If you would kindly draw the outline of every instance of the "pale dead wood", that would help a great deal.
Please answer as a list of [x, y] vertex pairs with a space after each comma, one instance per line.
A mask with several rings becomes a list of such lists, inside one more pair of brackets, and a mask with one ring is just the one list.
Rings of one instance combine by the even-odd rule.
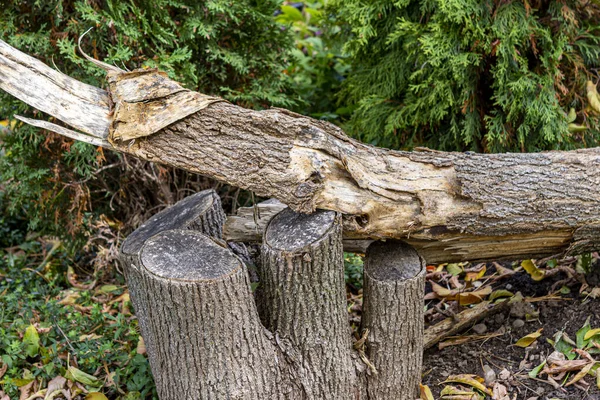
[[[391, 151], [366, 145], [348, 138], [338, 127], [281, 109], [253, 111], [186, 90], [156, 71], [109, 72], [110, 95], [115, 103], [112, 117], [102, 90], [88, 87], [61, 74], [57, 85], [57, 72], [3, 43], [0, 52], [0, 87], [30, 104], [95, 137], [104, 139], [108, 125], [108, 139], [114, 150], [212, 177], [267, 197], [274, 197], [297, 211], [311, 212], [318, 208], [340, 211], [344, 216], [344, 229], [346, 238], [404, 238], [421, 251], [435, 255], [436, 259], [487, 259], [511, 257], [536, 257], [567, 252], [574, 253], [600, 248], [600, 149], [528, 154], [477, 154]], [[27, 68], [28, 80], [14, 74], [19, 68]], [[54, 92], [48, 100], [31, 91], [34, 86], [37, 92]], [[183, 96], [181, 111], [177, 111], [178, 97]], [[82, 96], [83, 101], [73, 101], [76, 95]], [[90, 126], [91, 120], [98, 121], [98, 126]]]
[[90, 135], [103, 139], [107, 137], [109, 132], [109, 120], [108, 93], [101, 89], [78, 81], [52, 69], [34, 58], [17, 50], [0, 40], [0, 88], [17, 98], [42, 111], [53, 116], [79, 130]]
[[470, 327], [481, 320], [505, 310], [508, 308], [509, 302], [507, 301], [495, 304], [488, 301], [485, 301], [476, 305], [472, 308], [466, 309], [459, 313], [425, 329], [424, 338], [424, 349], [428, 349], [443, 340]]

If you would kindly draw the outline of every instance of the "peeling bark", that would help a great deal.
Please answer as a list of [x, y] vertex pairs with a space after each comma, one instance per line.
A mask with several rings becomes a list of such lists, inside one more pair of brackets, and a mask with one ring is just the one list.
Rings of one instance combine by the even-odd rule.
[[[309, 213], [319, 208], [336, 211], [344, 214], [344, 228], [347, 238], [404, 238], [420, 249], [430, 249], [441, 258], [467, 260], [512, 257], [533, 257], [600, 249], [600, 195], [596, 189], [600, 181], [600, 149], [524, 154], [470, 154], [429, 151], [411, 152], [391, 151], [366, 145], [348, 138], [338, 127], [281, 109], [252, 111], [199, 94], [178, 91], [177, 85], [156, 71], [125, 73], [109, 70], [110, 96], [116, 102], [113, 110], [131, 109], [130, 119], [142, 134], [131, 132], [131, 124], [118, 123], [105, 101], [103, 92], [63, 76], [59, 85], [53, 83], [51, 69], [3, 43], [0, 47], [0, 82], [3, 89], [90, 135], [69, 136], [89, 142], [108, 139], [110, 148], [142, 158], [199, 173], [283, 202], [296, 211]], [[131, 106], [136, 98], [153, 105], [139, 114]], [[67, 113], [57, 98], [83, 98], [82, 104], [69, 100]], [[166, 101], [171, 95], [185, 96], [180, 112], [176, 103]], [[180, 119], [167, 126], [163, 123], [171, 111]], [[51, 93], [53, 104], [37, 93]], [[99, 121], [97, 128], [89, 124], [91, 120]], [[57, 129], [58, 133], [67, 134], [64, 128]], [[135, 140], [119, 140], [135, 136]]]

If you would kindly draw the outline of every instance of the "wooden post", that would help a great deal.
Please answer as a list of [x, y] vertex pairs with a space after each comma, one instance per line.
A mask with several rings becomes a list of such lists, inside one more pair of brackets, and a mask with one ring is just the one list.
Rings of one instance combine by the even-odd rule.
[[418, 385], [421, 380], [424, 314], [423, 305], [425, 266], [424, 262], [413, 248], [407, 244], [399, 241], [375, 242], [368, 247], [364, 267], [364, 299], [362, 319], [362, 332], [368, 331], [366, 355], [378, 372], [367, 375], [367, 387], [368, 399], [387, 400], [415, 400], [418, 396]]
[[285, 209], [274, 217], [267, 227], [262, 250], [262, 261], [259, 271], [261, 281], [258, 299], [263, 321], [266, 327], [277, 335], [290, 341], [297, 351], [295, 366], [308, 399], [354, 399], [356, 381], [355, 366], [352, 357], [351, 339], [346, 306], [346, 297], [343, 267], [342, 232], [341, 218], [339, 214], [327, 211], [318, 211], [310, 215], [296, 213], [290, 209]]

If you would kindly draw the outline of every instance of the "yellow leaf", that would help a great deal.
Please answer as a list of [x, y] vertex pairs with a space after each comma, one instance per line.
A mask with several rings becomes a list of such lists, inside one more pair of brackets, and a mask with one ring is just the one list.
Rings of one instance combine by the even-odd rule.
[[430, 389], [427, 385], [424, 385], [420, 384], [420, 394], [421, 400], [434, 400], [434, 398]]
[[103, 394], [99, 392], [91, 392], [86, 395], [85, 400], [108, 400], [106, 396]]
[[492, 396], [492, 392], [483, 384], [484, 380], [476, 375], [463, 374], [458, 375], [453, 375], [448, 377], [443, 383], [461, 383], [466, 385], [471, 386], [478, 390], [491, 396]]
[[485, 265], [478, 271], [472, 271], [467, 273], [465, 277], [465, 281], [472, 281], [470, 282], [476, 281], [480, 279], [485, 275], [486, 271], [486, 267]]
[[543, 279], [545, 275], [545, 271], [541, 270], [534, 264], [532, 260], [525, 260], [523, 261], [522, 261], [521, 265], [525, 271], [529, 274], [534, 281], [539, 281]]
[[443, 298], [447, 298], [449, 300], [453, 300], [458, 292], [446, 288], [432, 281], [431, 284], [433, 292], [439, 297]]
[[585, 342], [586, 341], [590, 339], [595, 336], [600, 334], [600, 328], [596, 329], [589, 330], [585, 335], [584, 338]]
[[464, 292], [458, 294], [458, 300], [460, 305], [462, 306], [474, 304], [477, 304], [481, 302], [492, 292], [492, 288], [489, 286], [472, 292]]
[[511, 292], [507, 290], [503, 289], [500, 289], [495, 291], [490, 295], [489, 300], [492, 301], [500, 298], [511, 297], [515, 295]]
[[523, 337], [516, 342], [515, 345], [516, 346], [524, 348], [528, 347], [533, 343], [541, 336], [541, 332], [544, 330], [541, 327], [538, 331], [534, 332]]

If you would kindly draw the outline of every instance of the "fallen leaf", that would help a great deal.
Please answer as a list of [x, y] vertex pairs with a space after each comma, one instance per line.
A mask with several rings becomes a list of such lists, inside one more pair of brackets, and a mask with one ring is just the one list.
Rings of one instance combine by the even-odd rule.
[[507, 290], [502, 289], [492, 292], [491, 294], [488, 299], [488, 300], [493, 301], [497, 299], [502, 298], [511, 297], [515, 294]]
[[98, 378], [92, 375], [86, 373], [72, 366], [70, 366], [65, 374], [65, 378], [77, 382], [81, 383], [85, 385], [96, 386], [100, 383]]
[[565, 372], [580, 370], [590, 362], [587, 360], [565, 360], [565, 361], [554, 363], [550, 366], [546, 365], [542, 372], [551, 375], [559, 374]]
[[83, 341], [95, 340], [96, 339], [102, 338], [102, 336], [94, 333], [90, 334], [81, 335], [79, 336], [78, 341], [82, 342]]
[[454, 276], [460, 275], [463, 271], [463, 269], [461, 265], [457, 263], [451, 263], [446, 266], [446, 270], [449, 271], [447, 272]]
[[78, 289], [87, 290], [91, 290], [96, 284], [96, 280], [94, 279], [91, 283], [87, 284], [84, 284], [77, 282], [77, 275], [74, 270], [73, 266], [68, 266], [67, 271], [67, 281], [74, 287]]
[[540, 269], [534, 264], [532, 260], [523, 260], [521, 264], [521, 265], [525, 271], [529, 274], [534, 281], [539, 281], [543, 279], [545, 275], [545, 271]]
[[446, 298], [449, 300], [454, 300], [455, 296], [458, 294], [458, 290], [451, 290], [444, 287], [432, 281], [431, 282], [432, 289], [436, 296], [437, 296], [441, 298]]
[[486, 297], [492, 293], [492, 288], [489, 286], [472, 292], [463, 292], [458, 294], [458, 301], [461, 306], [475, 304], [482, 302]]
[[85, 400], [108, 400], [106, 396], [103, 394], [99, 392], [91, 392], [86, 395]]
[[600, 335], [600, 328], [596, 328], [598, 329], [592, 329], [585, 333], [584, 337], [584, 341], [586, 341], [597, 335]]
[[541, 327], [538, 331], [534, 332], [523, 337], [516, 342], [515, 345], [516, 346], [524, 348], [528, 347], [533, 343], [541, 336], [541, 332], [544, 330]]
[[20, 395], [19, 400], [25, 400], [29, 397], [31, 396], [32, 389], [34, 382], [33, 380], [27, 384], [19, 387]]
[[67, 291], [67, 295], [64, 298], [57, 302], [57, 304], [64, 305], [73, 305], [75, 304], [77, 299], [81, 297], [80, 293], [75, 291], [71, 289], [71, 290]]
[[420, 399], [423, 400], [434, 400], [434, 398], [430, 389], [427, 385], [424, 385], [420, 384]]
[[483, 385], [484, 379], [475, 375], [465, 374], [461, 374], [459, 375], [453, 375], [448, 377], [443, 383], [460, 383], [471, 386], [478, 390], [491, 396], [492, 392]]
[[593, 362], [589, 362], [588, 364], [583, 367], [581, 371], [576, 374], [564, 387], [569, 386], [577, 382], [583, 378], [591, 369], [593, 367], [595, 363]]
[[493, 389], [492, 400], [510, 400], [509, 396], [508, 395], [507, 388], [503, 385], [497, 382], [494, 385]]
[[449, 385], [446, 385], [442, 390], [440, 394], [441, 396], [440, 400], [479, 400], [483, 398], [480, 395], [472, 390], [469, 391]]
[[0, 366], [0, 378], [2, 378], [2, 377], [6, 372], [8, 368], [8, 364], [4, 363], [4, 365], [3, 363], [1, 368]]
[[505, 267], [496, 262], [494, 262], [492, 263], [495, 268], [497, 273], [502, 277], [513, 275], [517, 272], [513, 270]]
[[144, 340], [142, 336], [140, 336], [138, 342], [136, 350], [136, 353], [141, 355], [146, 354], [146, 348]]
[[478, 280], [482, 278], [484, 276], [486, 272], [486, 268], [485, 263], [479, 270], [467, 272], [466, 276], [465, 277], [465, 281], [469, 282], [473, 282]]
[[118, 286], [114, 285], [104, 285], [97, 289], [98, 292], [106, 293], [110, 293], [118, 290], [119, 288]]
[[600, 298], [600, 287], [596, 287], [592, 289], [589, 294], [589, 297], [593, 297], [591, 298], [596, 299]]

